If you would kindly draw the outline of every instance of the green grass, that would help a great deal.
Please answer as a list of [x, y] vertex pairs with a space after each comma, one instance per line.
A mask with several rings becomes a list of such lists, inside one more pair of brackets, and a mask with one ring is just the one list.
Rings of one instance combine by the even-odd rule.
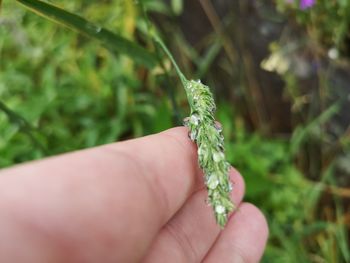
[[[0, 168], [35, 159], [153, 133], [172, 127], [176, 124], [175, 116], [185, 116], [188, 111], [184, 92], [174, 77], [174, 72], [168, 70], [169, 60], [162, 57], [163, 67], [152, 57], [158, 54], [144, 28], [145, 22], [138, 6], [131, 1], [118, 0], [108, 1], [90, 1], [88, 5], [84, 1], [59, 1], [61, 7], [89, 20], [94, 24], [102, 26], [115, 37], [100, 40], [98, 35], [92, 36], [78, 28], [74, 31], [34, 14], [15, 1], [3, 2], [0, 22]], [[333, 207], [331, 219], [320, 216], [326, 207], [322, 207], [320, 200], [324, 192], [324, 185], [334, 185], [334, 171], [332, 165], [325, 171], [320, 182], [311, 182], [299, 171], [294, 163], [295, 153], [303, 142], [334, 110], [335, 106], [306, 125], [295, 129], [294, 137], [282, 139], [275, 137], [266, 138], [261, 134], [248, 131], [242, 115], [228, 99], [218, 97], [218, 118], [223, 125], [228, 158], [241, 172], [246, 180], [247, 188], [246, 200], [254, 203], [264, 211], [270, 225], [270, 238], [263, 262], [350, 262], [347, 234], [340, 198], [331, 195]], [[197, 74], [204, 78], [221, 47], [220, 42], [208, 48], [205, 56], [193, 55], [193, 64], [198, 65]], [[172, 11], [158, 1], [145, 1], [148, 7], [167, 16]], [[119, 39], [125, 49], [110, 44]], [[174, 1], [175, 9], [181, 12], [180, 1]], [[129, 52], [129, 46], [139, 51]], [[19, 1], [23, 3], [33, 3], [36, 1]], [[189, 51], [185, 48], [176, 52]]]

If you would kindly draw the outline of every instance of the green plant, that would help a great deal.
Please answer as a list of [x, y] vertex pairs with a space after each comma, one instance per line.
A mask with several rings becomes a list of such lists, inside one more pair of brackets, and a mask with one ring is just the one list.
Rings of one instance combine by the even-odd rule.
[[[193, 81], [188, 81], [180, 70], [170, 53], [159, 37], [152, 32], [151, 35], [154, 41], [159, 44], [173, 62], [180, 79], [183, 84], [187, 94], [191, 109], [191, 116], [188, 124], [191, 134], [197, 134], [192, 139], [197, 143], [198, 147], [199, 164], [205, 173], [209, 197], [209, 202], [213, 207], [218, 224], [222, 227], [226, 224], [228, 215], [233, 209], [233, 205], [230, 199], [229, 194], [232, 188], [229, 181], [228, 174], [229, 165], [226, 161], [223, 151], [223, 138], [220, 133], [215, 127], [215, 122], [213, 114], [216, 107], [211, 93], [208, 87], [200, 83]], [[119, 52], [128, 56], [136, 62], [144, 65], [149, 68], [155, 67], [155, 56], [147, 51], [142, 47], [132, 42], [121, 36], [94, 24], [81, 17], [47, 3], [36, 0], [17, 0], [27, 8], [57, 23], [60, 23], [79, 32], [99, 41], [110, 50], [113, 52]]]
[[[15, 1], [5, 2], [2, 11], [0, 33], [0, 65], [2, 73], [0, 77], [0, 97], [5, 106], [26, 121], [33, 129], [23, 128], [13, 121], [6, 111], [2, 110], [0, 117], [0, 166], [4, 167], [13, 164], [74, 150], [152, 133], [171, 126], [171, 119], [160, 126], [155, 119], [156, 107], [163, 107], [163, 119], [170, 118], [171, 113], [162, 90], [153, 91], [150, 87], [154, 79], [144, 82], [139, 80], [137, 66], [133, 61], [118, 53], [107, 53], [106, 49], [85, 37], [47, 22], [34, 14], [18, 7]], [[134, 3], [130, 6], [124, 5], [119, 5], [123, 15], [128, 18], [129, 23], [116, 22], [100, 19], [100, 12], [110, 17], [113, 11], [108, 9], [108, 3], [100, 3], [98, 11], [92, 4], [91, 9], [83, 9], [87, 16], [93, 17], [102, 24], [113, 25], [124, 38], [132, 38], [133, 32], [132, 21], [137, 14], [129, 8], [134, 8]], [[82, 8], [81, 3], [71, 3], [71, 8], [77, 11]], [[27, 131], [32, 135], [41, 146], [33, 142]], [[121, 16], [121, 21], [126, 20]]]
[[350, 2], [342, 0], [329, 1], [325, 0], [312, 1], [314, 5], [309, 8], [304, 10], [300, 10], [299, 1], [277, 0], [277, 6], [279, 10], [290, 15], [295, 15], [297, 22], [308, 28], [310, 35], [315, 41], [329, 48], [335, 48], [345, 53], [348, 52], [346, 41], [348, 32], [350, 25], [349, 15], [350, 13]]
[[[288, 70], [285, 80], [284, 99], [290, 98], [293, 113], [305, 117], [287, 134], [263, 134], [247, 121], [247, 114], [233, 98], [226, 95], [233, 94], [243, 101], [251, 96], [243, 76], [254, 79], [254, 71], [239, 64], [251, 60], [248, 49], [236, 49], [237, 42], [231, 47], [234, 53], [234, 63], [230, 63], [223, 47], [233, 43], [218, 36], [211, 30], [194, 44], [186, 40], [173, 14], [178, 14], [182, 2], [186, 11], [195, 16], [197, 10], [187, 10], [187, 1], [173, 1], [173, 11], [164, 1], [152, 0], [142, 1], [156, 25], [148, 28], [138, 1], [121, 0], [101, 1], [73, 1], [64, 0], [54, 2], [75, 14], [88, 18], [93, 28], [102, 26], [107, 30], [138, 46], [153, 58], [154, 67], [149, 67], [143, 61], [133, 57], [133, 52], [126, 55], [117, 45], [110, 47], [96, 37], [100, 35], [77, 34], [80, 29], [68, 30], [58, 24], [50, 22], [19, 6], [16, 1], [4, 1], [0, 18], [0, 100], [2, 104], [0, 112], [0, 168], [27, 161], [70, 151], [154, 133], [176, 125], [175, 115], [179, 119], [189, 111], [186, 96], [170, 68], [170, 63], [151, 34], [161, 35], [188, 76], [202, 79], [212, 87], [218, 103], [216, 117], [225, 128], [222, 132], [225, 138], [225, 153], [227, 160], [239, 170], [246, 182], [246, 200], [255, 204], [264, 211], [269, 223], [270, 239], [262, 262], [348, 262], [348, 213], [342, 206], [343, 200], [349, 196], [348, 189], [339, 185], [333, 163], [324, 171], [318, 173], [323, 179], [312, 181], [296, 166], [295, 153], [312, 140], [330, 140], [329, 136], [324, 136], [324, 129], [330, 126], [329, 121], [337, 116], [338, 103], [327, 104], [320, 112], [307, 112], [309, 95], [302, 92], [303, 81], [298, 80], [293, 70]], [[337, 14], [332, 7], [339, 6], [340, 1], [320, 1], [311, 9], [300, 11], [289, 6], [277, 20], [290, 20], [295, 27], [294, 19], [298, 20], [299, 28], [305, 29], [304, 36], [293, 35], [293, 42], [287, 37], [275, 46], [277, 65], [283, 66], [283, 59], [289, 59], [295, 50], [303, 52], [306, 42], [317, 52], [320, 46], [333, 47], [335, 42], [325, 44], [343, 23], [345, 9]], [[241, 27], [235, 14], [230, 13], [222, 19], [222, 28], [225, 33], [230, 33], [230, 22], [236, 29]], [[345, 133], [339, 140], [340, 151], [348, 153], [342, 159], [342, 165], [348, 170], [349, 133]], [[250, 100], [247, 110], [264, 110], [263, 105]], [[332, 6], [327, 13], [318, 10], [320, 4]], [[227, 85], [220, 87], [218, 79], [224, 76]], [[257, 2], [261, 4], [268, 1], [243, 1], [239, 3]], [[240, 39], [241, 33], [238, 29], [234, 39]], [[259, 5], [262, 15], [266, 15], [263, 5]], [[330, 30], [321, 23], [314, 23], [322, 19]], [[324, 72], [317, 71], [320, 76], [327, 76]], [[338, 90], [337, 86], [330, 86], [331, 90]], [[291, 28], [285, 24], [285, 33]], [[339, 55], [346, 51], [343, 46]]]
[[221, 227], [225, 226], [229, 213], [233, 212], [234, 206], [229, 195], [232, 190], [232, 185], [229, 179], [228, 173], [230, 165], [226, 160], [224, 153], [224, 140], [221, 125], [215, 123], [214, 113], [216, 108], [213, 98], [208, 87], [204, 85], [199, 81], [190, 81], [184, 80], [185, 87], [189, 100], [191, 108], [191, 115], [186, 119], [185, 124], [190, 130], [189, 135], [192, 141], [196, 142], [198, 149], [198, 154], [199, 164], [205, 175], [205, 181], [207, 186], [209, 199], [208, 200], [214, 209], [216, 220]]

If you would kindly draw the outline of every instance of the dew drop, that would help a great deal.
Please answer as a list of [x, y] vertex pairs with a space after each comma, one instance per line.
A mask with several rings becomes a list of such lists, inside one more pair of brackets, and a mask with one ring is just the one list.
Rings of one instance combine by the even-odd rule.
[[218, 214], [224, 214], [226, 210], [224, 206], [220, 205], [216, 205], [215, 208], [215, 212]]
[[229, 182], [228, 187], [228, 191], [231, 192], [232, 192], [233, 188], [233, 186], [232, 182]]
[[215, 125], [214, 123], [215, 128], [218, 132], [222, 132], [222, 126], [219, 122], [215, 121]]
[[187, 127], [189, 126], [190, 119], [191, 118], [187, 117], [183, 119], [183, 125]]
[[196, 114], [192, 114], [190, 118], [191, 123], [195, 124], [193, 125], [198, 125], [200, 121], [200, 119], [198, 115]]
[[196, 131], [191, 131], [189, 134], [189, 138], [193, 141], [197, 140], [196, 139], [196, 135], [197, 135]]
[[205, 152], [205, 150], [203, 146], [200, 146], [197, 151], [198, 155], [200, 156], [204, 154]]
[[209, 176], [207, 183], [208, 188], [211, 189], [215, 189], [219, 184], [219, 180], [218, 180], [216, 175], [215, 174], [211, 174], [213, 175]]
[[213, 154], [213, 158], [214, 162], [221, 162], [219, 161], [224, 160], [224, 154], [221, 152], [214, 152]]
[[93, 25], [95, 24], [88, 23], [85, 25], [86, 27], [89, 31], [93, 31], [95, 33], [99, 33], [102, 29], [103, 28]]

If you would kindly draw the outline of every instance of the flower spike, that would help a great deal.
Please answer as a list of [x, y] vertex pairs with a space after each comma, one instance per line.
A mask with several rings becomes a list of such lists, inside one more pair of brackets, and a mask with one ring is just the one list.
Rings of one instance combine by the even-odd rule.
[[234, 209], [235, 207], [230, 198], [230, 193], [232, 190], [232, 184], [229, 178], [229, 170], [230, 166], [225, 157], [224, 151], [222, 129], [221, 125], [215, 122], [214, 114], [216, 109], [214, 99], [209, 87], [198, 81], [190, 80], [192, 81], [185, 80], [184, 84], [191, 110], [190, 117], [185, 118], [184, 125], [189, 128], [189, 138], [196, 143], [198, 147], [198, 158], [199, 164], [204, 173], [206, 186], [208, 191], [208, 202], [213, 208], [217, 223], [223, 228], [227, 222], [228, 216]]

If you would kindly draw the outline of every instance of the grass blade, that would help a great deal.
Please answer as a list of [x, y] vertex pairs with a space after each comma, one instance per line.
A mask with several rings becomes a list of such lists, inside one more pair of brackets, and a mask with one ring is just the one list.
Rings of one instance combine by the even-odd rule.
[[0, 103], [0, 112], [4, 112], [10, 122], [18, 126], [20, 131], [21, 131], [26, 134], [36, 147], [40, 149], [44, 153], [46, 153], [46, 149], [37, 138], [33, 135], [36, 130], [28, 121], [17, 113], [13, 111], [6, 105], [1, 100]]
[[99, 41], [111, 51], [127, 55], [137, 63], [152, 69], [156, 64], [156, 59], [154, 55], [142, 47], [135, 43], [104, 28], [95, 25], [82, 17], [66, 11], [53, 5], [37, 0], [16, 0], [30, 10], [57, 23], [63, 24], [63, 25], [73, 29], [76, 31]]

